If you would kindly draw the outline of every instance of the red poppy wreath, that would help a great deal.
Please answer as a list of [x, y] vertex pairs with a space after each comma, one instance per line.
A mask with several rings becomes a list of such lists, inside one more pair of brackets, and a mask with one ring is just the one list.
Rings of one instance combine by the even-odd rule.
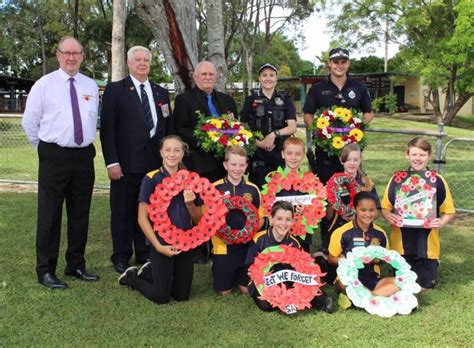
[[232, 196], [232, 197], [224, 199], [224, 203], [227, 209], [227, 213], [234, 211], [241, 211], [245, 216], [246, 221], [245, 225], [241, 230], [233, 229], [226, 223], [217, 231], [216, 235], [229, 244], [241, 244], [249, 242], [259, 227], [259, 214], [257, 208], [247, 199], [240, 196]]
[[[327, 197], [328, 201], [337, 213], [344, 219], [348, 220], [354, 216], [355, 212], [353, 203], [354, 197], [360, 190], [360, 186], [358, 182], [353, 177], [348, 174], [344, 173], [335, 173], [329, 180], [326, 187], [327, 193]], [[342, 192], [349, 191], [349, 204], [345, 204], [342, 200]]]
[[291, 234], [300, 236], [304, 236], [308, 233], [313, 234], [314, 229], [316, 229], [320, 220], [325, 216], [326, 195], [326, 191], [317, 176], [310, 172], [303, 173], [287, 168], [283, 169], [280, 167], [276, 172], [272, 174], [267, 179], [268, 183], [263, 186], [262, 191], [262, 204], [265, 216], [270, 216], [271, 208], [277, 196], [277, 193], [283, 190], [292, 190], [313, 196], [309, 205], [304, 205], [303, 211], [301, 215], [295, 215], [295, 222], [291, 230]]
[[[201, 178], [197, 173], [181, 170], [166, 178], [161, 183], [156, 186], [155, 191], [150, 197], [150, 203], [147, 210], [154, 229], [165, 241], [175, 248], [183, 251], [187, 251], [196, 247], [208, 241], [225, 222], [226, 208], [222, 201], [219, 191], [205, 178]], [[199, 223], [191, 229], [185, 231], [176, 227], [171, 221], [167, 212], [172, 199], [184, 189], [191, 190], [198, 194], [204, 203], [206, 210]]]
[[[312, 307], [311, 302], [314, 298], [322, 294], [320, 288], [323, 284], [320, 277], [326, 275], [321, 272], [320, 268], [309, 254], [296, 248], [285, 245], [279, 245], [267, 248], [255, 258], [254, 262], [249, 269], [249, 275], [260, 295], [259, 299], [267, 301], [274, 307], [278, 307], [283, 312], [289, 314]], [[282, 264], [290, 266], [294, 270], [282, 270], [274, 273], [270, 270], [277, 264]], [[290, 287], [286, 287], [285, 282], [291, 282], [294, 284]]]

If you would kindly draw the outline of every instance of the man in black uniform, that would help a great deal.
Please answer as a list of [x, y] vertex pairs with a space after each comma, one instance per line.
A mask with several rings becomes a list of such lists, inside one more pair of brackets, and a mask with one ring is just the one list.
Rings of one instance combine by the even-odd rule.
[[[351, 78], [347, 73], [350, 65], [349, 53], [346, 49], [338, 48], [330, 50], [329, 59], [327, 63], [330, 73], [325, 79], [312, 85], [309, 91], [303, 108], [305, 125], [309, 126], [313, 121], [315, 113], [320, 111], [324, 108], [329, 108], [333, 106], [339, 106], [357, 109], [363, 113], [364, 121], [367, 123], [371, 121], [373, 117], [371, 102], [369, 93], [366, 86], [362, 83]], [[329, 178], [335, 173], [344, 170], [337, 156], [328, 156], [327, 153], [316, 148], [316, 168], [312, 169], [319, 177], [322, 182], [326, 184]]]
[[[370, 96], [366, 86], [362, 83], [351, 78], [347, 73], [350, 65], [349, 53], [346, 49], [340, 48], [335, 48], [330, 51], [327, 65], [330, 73], [326, 78], [319, 82], [312, 85], [309, 91], [303, 108], [305, 125], [309, 126], [312, 123], [316, 112], [320, 112], [324, 108], [329, 108], [333, 106], [338, 106], [352, 108], [361, 111], [365, 122], [368, 123], [372, 120], [373, 116]], [[312, 168], [313, 172], [317, 174], [324, 185], [329, 179], [334, 173], [343, 171], [342, 164], [337, 156], [330, 156], [321, 149], [315, 148], [316, 162], [315, 168]], [[329, 243], [328, 228], [328, 220], [322, 219], [321, 224], [322, 248], [325, 252]]]
[[277, 67], [267, 63], [261, 66], [259, 70], [259, 81], [262, 87], [250, 96], [246, 98], [243, 109], [241, 113], [241, 121], [249, 124], [252, 131], [260, 131], [265, 138], [257, 141], [257, 150], [251, 160], [251, 166], [249, 176], [249, 181], [257, 185], [260, 189], [265, 182], [265, 178], [268, 173], [275, 170], [280, 166], [284, 167], [284, 161], [281, 154], [283, 142], [290, 135], [296, 132], [296, 110], [290, 97], [283, 91], [276, 90], [277, 76]]

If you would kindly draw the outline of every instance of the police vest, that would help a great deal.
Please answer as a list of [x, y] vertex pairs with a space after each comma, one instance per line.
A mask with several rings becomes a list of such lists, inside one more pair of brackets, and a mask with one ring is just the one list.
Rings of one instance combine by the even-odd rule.
[[281, 91], [277, 91], [271, 100], [260, 94], [260, 90], [254, 93], [254, 98], [252, 112], [253, 110], [253, 120], [252, 125], [254, 129], [261, 132], [266, 135], [273, 131], [281, 129], [285, 127], [285, 101], [284, 103], [285, 93]]

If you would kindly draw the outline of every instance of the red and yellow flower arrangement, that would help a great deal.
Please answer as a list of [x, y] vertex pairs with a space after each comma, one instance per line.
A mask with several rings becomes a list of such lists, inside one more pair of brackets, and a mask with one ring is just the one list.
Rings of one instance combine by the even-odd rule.
[[212, 152], [219, 158], [224, 157], [224, 151], [227, 146], [236, 145], [241, 146], [245, 148], [249, 156], [253, 155], [257, 149], [255, 140], [263, 138], [262, 134], [259, 132], [251, 132], [247, 126], [243, 123], [232, 119], [226, 115], [216, 118], [206, 117], [199, 112], [199, 120], [194, 132], [195, 137], [199, 140], [200, 147], [207, 152]]
[[319, 148], [331, 155], [339, 156], [344, 146], [350, 143], [358, 143], [362, 150], [367, 144], [364, 130], [368, 127], [363, 121], [363, 114], [353, 109], [344, 108], [339, 106], [333, 106], [332, 108], [323, 110], [315, 119], [310, 127], [313, 135], [313, 142], [317, 148]]

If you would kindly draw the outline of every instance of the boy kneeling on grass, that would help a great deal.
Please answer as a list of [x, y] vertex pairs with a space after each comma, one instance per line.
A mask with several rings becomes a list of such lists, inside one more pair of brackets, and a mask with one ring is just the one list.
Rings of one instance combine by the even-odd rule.
[[[361, 191], [355, 195], [354, 200], [355, 216], [355, 220], [347, 223], [334, 231], [330, 238], [328, 262], [337, 266], [341, 258], [345, 258], [347, 253], [356, 247], [366, 247], [370, 245], [377, 245], [388, 249], [388, 241], [385, 231], [380, 227], [372, 223], [378, 216], [376, 199], [372, 193], [367, 191]], [[363, 269], [359, 271], [359, 279], [364, 286], [371, 290], [372, 295], [389, 296], [397, 292], [399, 289], [395, 284], [393, 277], [380, 278], [380, 268], [376, 264], [379, 260], [373, 260], [370, 264], [366, 264]], [[342, 293], [345, 288], [339, 280], [336, 280], [337, 291], [341, 293], [339, 304], [345, 309], [351, 306], [350, 300]]]
[[[237, 285], [242, 293], [247, 293], [247, 285], [249, 281], [245, 264], [245, 259], [247, 254], [249, 243], [239, 244], [228, 244], [223, 240], [217, 236], [213, 236], [212, 239], [213, 266], [212, 264], [213, 282], [213, 286], [215, 291], [223, 295], [229, 295]], [[244, 178], [248, 165], [248, 159], [246, 150], [242, 147], [238, 146], [228, 146], [225, 151], [225, 157], [223, 165], [227, 172], [226, 177], [214, 183], [214, 185], [219, 191], [223, 192], [223, 197], [241, 196], [248, 200], [258, 209], [260, 206], [260, 193], [257, 186], [252, 183], [245, 180]], [[229, 226], [235, 229], [240, 229], [244, 227], [246, 223], [246, 219], [245, 215], [236, 211], [231, 211], [227, 214], [226, 221]], [[263, 224], [263, 219], [260, 219], [259, 230]]]
[[[301, 245], [297, 239], [289, 233], [294, 223], [294, 209], [291, 203], [284, 201], [278, 201], [273, 204], [271, 211], [270, 224], [270, 228], [255, 235], [250, 245], [245, 263], [249, 267], [253, 264], [256, 257], [264, 250], [269, 247], [281, 245], [286, 245], [301, 249]], [[312, 307], [331, 314], [333, 307], [333, 302], [331, 298], [327, 296], [324, 294], [315, 297], [312, 301]], [[258, 298], [259, 294], [253, 282], [250, 282], [248, 289], [249, 293], [258, 307], [264, 311], [273, 311], [277, 309], [268, 302]], [[285, 265], [277, 264], [273, 270], [275, 272], [285, 269]]]

